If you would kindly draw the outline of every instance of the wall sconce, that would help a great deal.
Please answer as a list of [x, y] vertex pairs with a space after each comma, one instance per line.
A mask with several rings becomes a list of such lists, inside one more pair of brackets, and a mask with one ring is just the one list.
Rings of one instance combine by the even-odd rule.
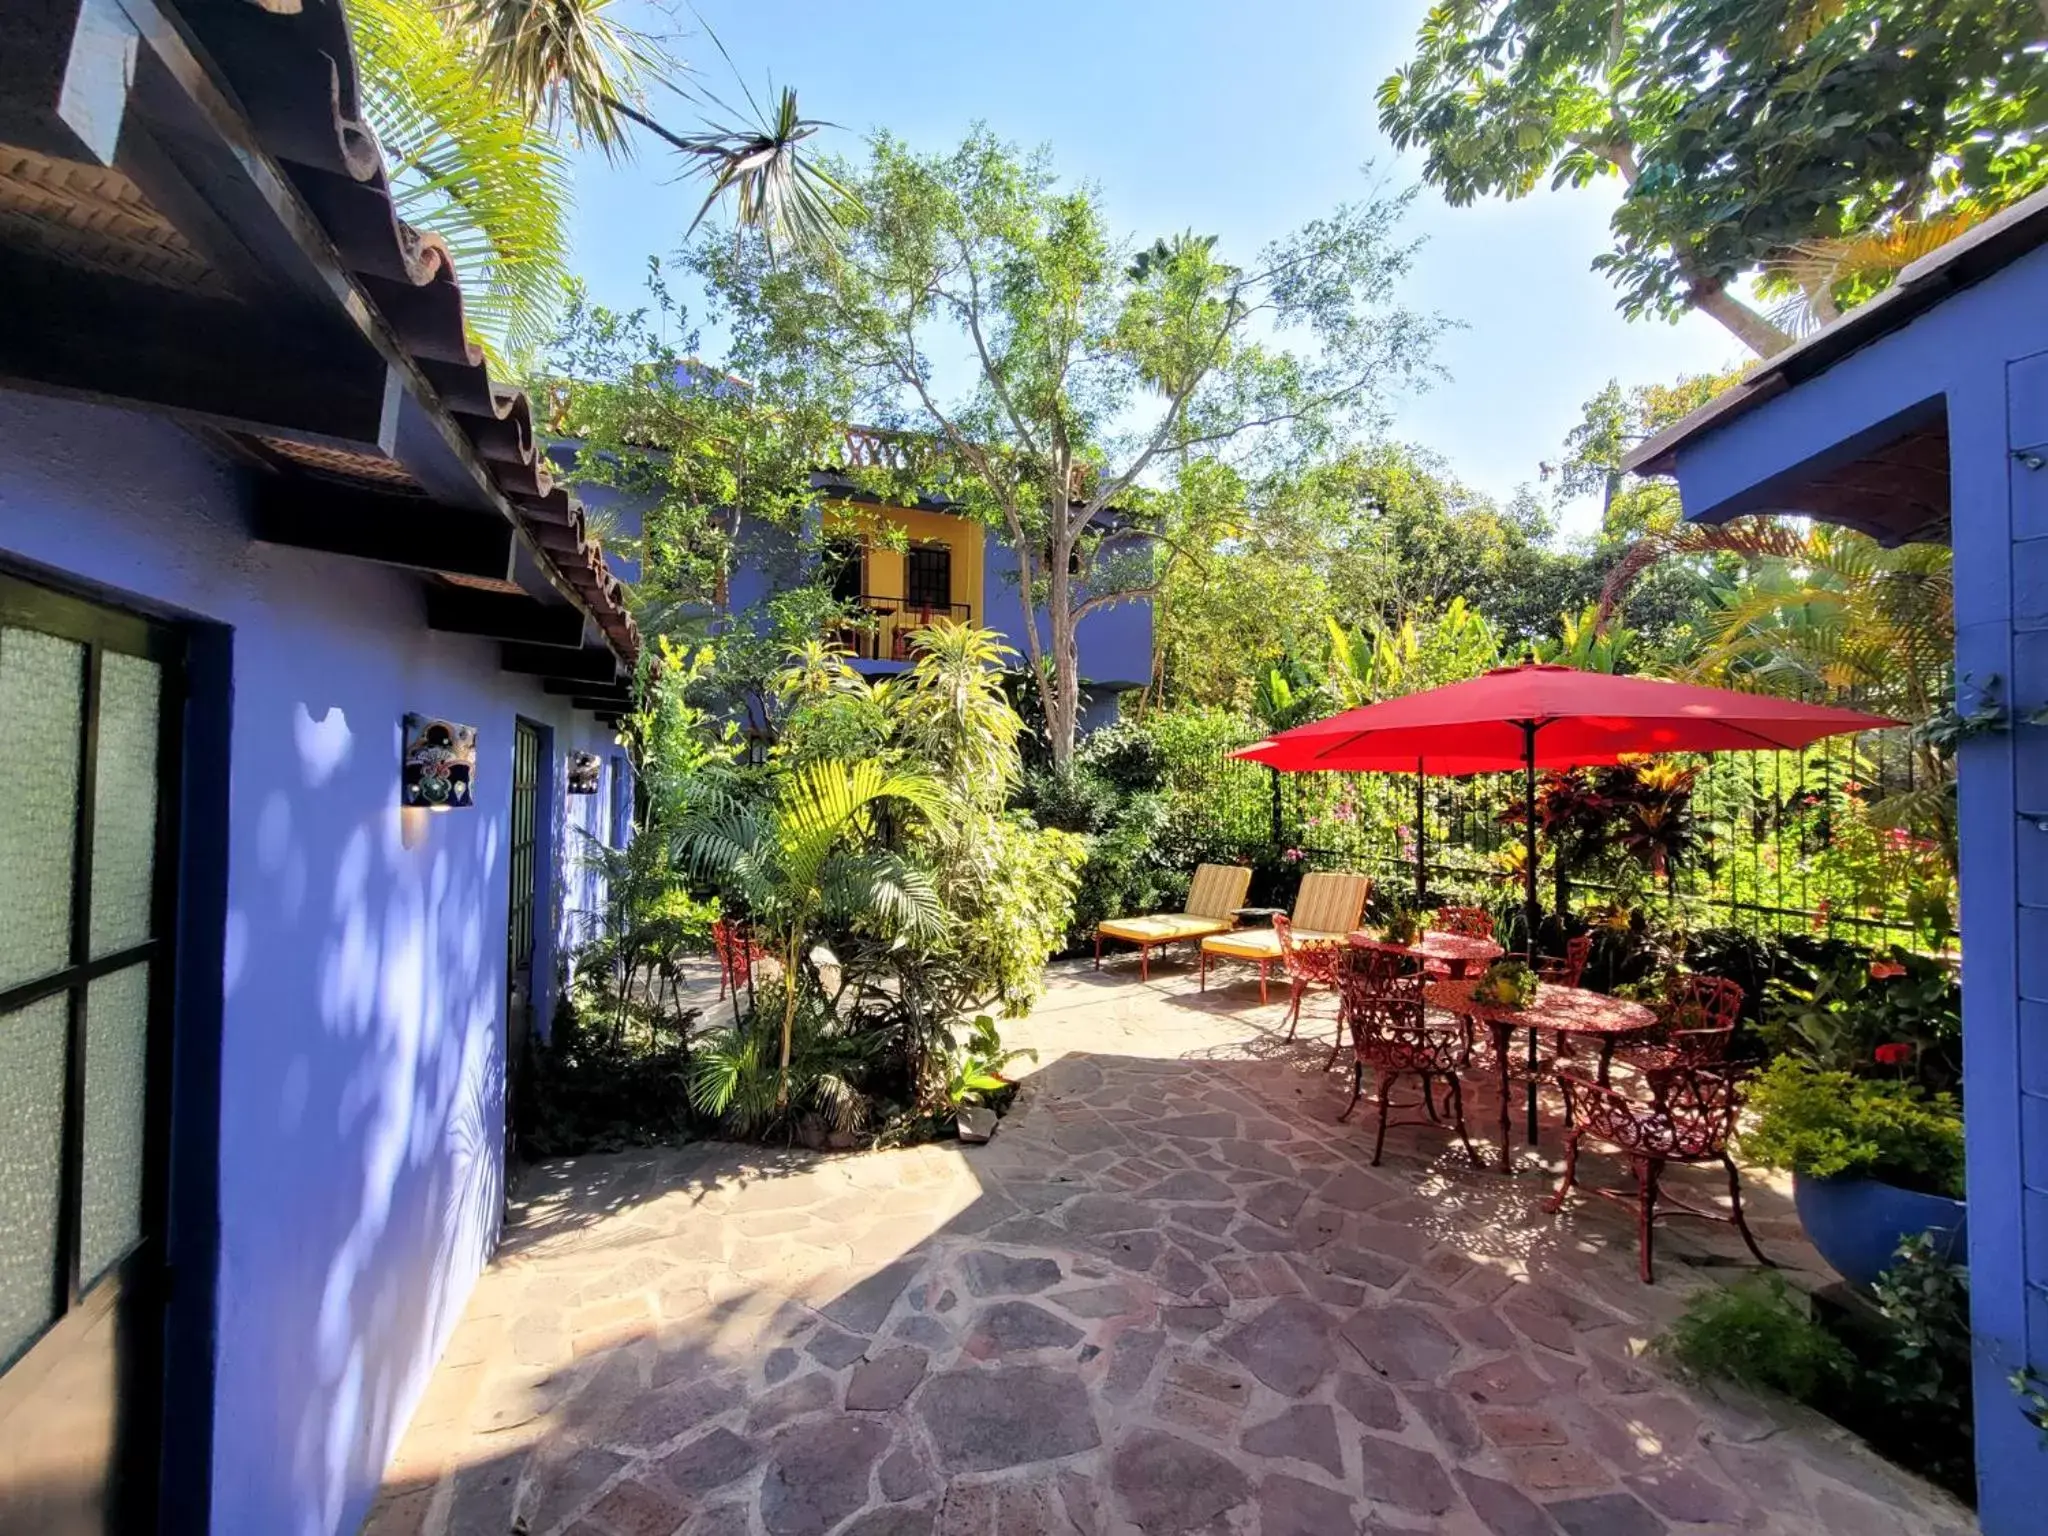
[[569, 763], [567, 775], [567, 793], [575, 795], [593, 795], [599, 792], [602, 769], [602, 760], [597, 754], [585, 751], [572, 751], [569, 755]]
[[408, 713], [404, 718], [404, 748], [402, 774], [402, 805], [437, 810], [471, 808], [476, 755], [476, 728], [433, 717]]

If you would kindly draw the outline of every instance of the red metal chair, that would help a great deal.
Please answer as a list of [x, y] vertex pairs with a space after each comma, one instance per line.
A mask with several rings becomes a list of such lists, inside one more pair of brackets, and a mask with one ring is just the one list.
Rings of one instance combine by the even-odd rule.
[[712, 939], [720, 970], [719, 1000], [725, 998], [729, 991], [735, 994], [749, 983], [753, 964], [760, 956], [759, 950], [740, 924], [717, 918], [712, 925]]
[[1443, 906], [1438, 909], [1435, 920], [1430, 926], [1437, 931], [1473, 938], [1493, 939], [1495, 926], [1492, 915], [1483, 908], [1456, 906]]
[[1332, 1065], [1342, 1048], [1344, 1029], [1343, 997], [1337, 982], [1337, 970], [1345, 958], [1346, 944], [1327, 942], [1296, 942], [1293, 933], [1293, 924], [1283, 913], [1273, 916], [1273, 927], [1278, 937], [1283, 966], [1291, 985], [1288, 1040], [1294, 1040], [1304, 997], [1310, 989], [1320, 987], [1337, 993], [1339, 1006], [1335, 1040], [1331, 1058]]
[[[1433, 1024], [1424, 1002], [1422, 975], [1387, 975], [1374, 951], [1354, 950], [1338, 973], [1345, 1017], [1351, 1031], [1354, 1053], [1352, 1098], [1339, 1120], [1347, 1120], [1362, 1095], [1365, 1068], [1373, 1068], [1377, 1081], [1377, 1123], [1372, 1164], [1380, 1164], [1388, 1125], [1436, 1123], [1432, 1083], [1441, 1076], [1448, 1085], [1448, 1108], [1454, 1128], [1475, 1166], [1484, 1166], [1469, 1137], [1463, 1114], [1462, 1086], [1458, 1074], [1466, 1053], [1465, 1033], [1453, 1023]], [[1422, 1096], [1415, 1104], [1398, 1107], [1424, 1109], [1428, 1118], [1389, 1119], [1391, 1091], [1398, 1077], [1414, 1074], [1420, 1081]]]
[[[1592, 1192], [1636, 1209], [1642, 1282], [1652, 1283], [1654, 1221], [1666, 1215], [1684, 1215], [1732, 1223], [1760, 1264], [1775, 1268], [1752, 1236], [1742, 1209], [1739, 1171], [1727, 1149], [1741, 1105], [1738, 1074], [1680, 1065], [1650, 1075], [1651, 1098], [1641, 1100], [1568, 1069], [1555, 1073], [1574, 1124], [1567, 1136], [1562, 1184], [1544, 1208], [1553, 1215], [1560, 1211], [1575, 1187], [1580, 1144], [1588, 1139], [1608, 1145], [1629, 1159], [1635, 1178], [1635, 1193], [1596, 1188]], [[1722, 1163], [1728, 1177], [1730, 1209], [1726, 1212], [1689, 1205], [1666, 1196], [1660, 1208], [1660, 1178], [1669, 1163]]]
[[1725, 977], [1690, 975], [1673, 978], [1656, 1033], [1646, 1040], [1616, 1049], [1616, 1058], [1645, 1075], [1678, 1067], [1714, 1067], [1726, 1061], [1729, 1047], [1740, 1019], [1745, 993], [1740, 983]]
[[1532, 967], [1541, 981], [1563, 986], [1578, 987], [1590, 958], [1592, 943], [1591, 936], [1582, 934], [1567, 939], [1565, 956], [1539, 956]]

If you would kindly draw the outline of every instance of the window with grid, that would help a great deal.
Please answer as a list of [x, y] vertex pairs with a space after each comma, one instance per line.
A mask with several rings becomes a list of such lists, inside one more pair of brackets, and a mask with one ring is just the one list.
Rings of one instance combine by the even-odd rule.
[[951, 604], [951, 548], [942, 544], [913, 546], [906, 552], [906, 604], [910, 609], [945, 613]]
[[0, 777], [9, 799], [0, 817], [0, 1372], [19, 1357], [150, 1237], [151, 1040], [166, 1009], [169, 950], [169, 811], [161, 786], [165, 765], [175, 763], [179, 647], [175, 634], [136, 617], [0, 576]]

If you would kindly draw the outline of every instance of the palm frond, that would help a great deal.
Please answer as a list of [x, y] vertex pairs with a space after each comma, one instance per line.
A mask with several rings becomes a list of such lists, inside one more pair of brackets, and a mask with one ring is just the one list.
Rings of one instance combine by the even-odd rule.
[[654, 40], [612, 13], [613, 0], [448, 0], [443, 9], [453, 31], [463, 37], [473, 56], [475, 75], [528, 122], [555, 134], [565, 124], [611, 159], [623, 158], [630, 150], [629, 122], [639, 117], [629, 104], [639, 96], [642, 77], [661, 74], [671, 63]]
[[930, 875], [894, 851], [883, 849], [838, 854], [829, 861], [819, 877], [824, 911], [850, 921], [877, 921], [885, 936], [922, 940], [936, 935], [944, 925], [945, 911]]
[[685, 236], [693, 234], [711, 208], [728, 193], [734, 197], [736, 221], [763, 234], [772, 254], [781, 245], [830, 250], [840, 230], [862, 210], [859, 198], [803, 147], [826, 123], [802, 116], [794, 89], [783, 88], [772, 114], [758, 115], [751, 124], [709, 123], [697, 134], [665, 135], [711, 185]]
[[409, 224], [443, 238], [462, 280], [465, 312], [473, 335], [497, 364], [546, 340], [567, 283], [571, 173], [566, 153], [517, 108], [478, 79], [474, 55], [431, 9], [395, 0], [353, 0], [347, 11], [360, 68], [364, 108], [386, 154], [397, 211]]

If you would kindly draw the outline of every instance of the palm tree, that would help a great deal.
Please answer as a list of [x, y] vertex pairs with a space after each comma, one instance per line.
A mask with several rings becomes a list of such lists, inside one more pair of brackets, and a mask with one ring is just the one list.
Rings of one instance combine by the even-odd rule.
[[[1642, 572], [1669, 558], [1732, 554], [1750, 565], [1749, 579], [1723, 602], [1711, 641], [1692, 669], [1704, 679], [1795, 697], [1845, 697], [1923, 728], [1953, 709], [1954, 599], [1951, 550], [1925, 543], [1886, 548], [1864, 534], [1826, 524], [1803, 527], [1767, 518], [1748, 518], [1716, 527], [1684, 523], [1643, 535], [1611, 570], [1601, 597], [1601, 620], [1608, 621]], [[1932, 821], [1954, 868], [1954, 763], [1931, 731], [1915, 731], [1918, 789], [1887, 797], [1878, 804], [1892, 825]]]
[[427, 8], [399, 0], [352, 0], [347, 10], [360, 70], [364, 107], [382, 144], [398, 213], [407, 223], [443, 237], [464, 281], [465, 312], [474, 335], [495, 364], [542, 341], [568, 275], [568, 211], [571, 193], [568, 154], [518, 107], [479, 78], [474, 53]]
[[[631, 154], [630, 123], [678, 150], [711, 187], [691, 226], [692, 231], [720, 196], [731, 192], [740, 224], [760, 231], [772, 246], [779, 240], [815, 247], [827, 245], [854, 197], [803, 148], [824, 124], [801, 116], [795, 92], [785, 87], [768, 112], [745, 90], [749, 121], [707, 124], [700, 132], [675, 132], [646, 111], [642, 81], [650, 78], [687, 98], [674, 78], [675, 65], [657, 41], [610, 14], [613, 0], [449, 0], [445, 13], [474, 51], [479, 75], [536, 121], [553, 130], [563, 125], [613, 159]], [[737, 115], [716, 97], [700, 90], [696, 99], [730, 117]]]
[[855, 762], [822, 758], [792, 769], [769, 799], [711, 785], [681, 822], [673, 845], [677, 861], [737, 900], [751, 923], [755, 936], [780, 962], [782, 995], [778, 1107], [787, 1107], [793, 1033], [812, 928], [822, 916], [862, 922], [914, 940], [936, 933], [944, 918], [931, 878], [877, 837], [884, 816], [906, 812], [942, 817], [948, 800], [940, 783], [925, 773], [886, 766], [872, 758]]
[[[746, 96], [752, 121], [678, 134], [639, 107], [645, 81], [670, 85], [674, 65], [654, 40], [610, 15], [611, 0], [450, 0], [438, 6], [395, 0], [350, 0], [348, 9], [366, 113], [384, 147], [401, 218], [446, 240], [460, 274], [472, 333], [498, 368], [547, 338], [567, 282], [571, 141], [589, 143], [614, 160], [629, 155], [634, 127], [650, 132], [678, 151], [711, 186], [689, 229], [730, 193], [739, 225], [759, 230], [768, 242], [826, 247], [853, 200], [805, 148], [823, 124], [801, 116], [794, 91], [784, 88], [770, 113]], [[736, 116], [706, 93], [702, 99], [728, 117]]]

